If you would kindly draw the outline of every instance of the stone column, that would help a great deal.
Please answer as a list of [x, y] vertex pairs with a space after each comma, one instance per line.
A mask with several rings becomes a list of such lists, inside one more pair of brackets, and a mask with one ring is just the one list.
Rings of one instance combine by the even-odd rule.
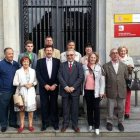
[[112, 41], [114, 29], [113, 25], [112, 27], [114, 21], [113, 17], [114, 17], [112, 14], [112, 2], [114, 1], [110, 0], [106, 0], [106, 61], [109, 61], [110, 59], [109, 54], [111, 49], [115, 47], [115, 46], [112, 45]]
[[101, 64], [103, 64], [107, 61], [104, 60], [106, 60], [106, 56], [105, 52], [106, 48], [106, 1], [104, 0], [97, 0], [97, 4], [96, 6], [97, 8], [96, 13], [97, 11], [96, 18], [97, 16], [96, 21], [96, 26], [97, 24], [96, 29], [96, 47], [98, 54], [99, 52], [100, 60]]
[[15, 60], [17, 60], [17, 57], [19, 53], [20, 44], [19, 33], [19, 0], [3, 0], [3, 23], [4, 39], [4, 48], [8, 47], [12, 47], [14, 51], [15, 55]]
[[4, 37], [3, 28], [3, 2], [4, 1], [0, 0], [0, 59], [4, 58], [3, 57], [3, 51], [4, 45], [3, 41]]

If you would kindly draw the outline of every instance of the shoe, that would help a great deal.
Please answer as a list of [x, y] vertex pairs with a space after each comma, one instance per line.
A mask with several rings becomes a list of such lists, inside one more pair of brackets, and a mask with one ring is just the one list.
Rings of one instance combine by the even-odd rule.
[[97, 135], [101, 134], [100, 133], [99, 129], [95, 129], [95, 134]]
[[22, 133], [24, 129], [24, 127], [19, 127], [18, 129], [18, 133]]
[[93, 131], [92, 130], [92, 126], [89, 126], [89, 132]]
[[30, 132], [33, 132], [34, 131], [34, 127], [32, 126], [28, 128]]
[[61, 130], [62, 133], [66, 131], [67, 127], [62, 127]]
[[54, 130], [59, 130], [59, 126], [58, 125], [54, 125], [56, 126], [53, 126]]
[[7, 129], [7, 127], [1, 127], [1, 132], [5, 132]]
[[46, 125], [42, 125], [41, 130], [41, 131], [45, 131], [47, 128], [47, 126]]
[[71, 128], [77, 133], [81, 132], [79, 131], [81, 130], [77, 127], [75, 128]]
[[113, 127], [111, 123], [108, 122], [106, 126], [106, 128], [108, 131], [112, 131], [112, 127]]
[[124, 127], [122, 123], [118, 123], [118, 127], [119, 131], [124, 131]]
[[16, 124], [17, 125], [13, 125], [9, 124], [9, 126], [15, 128], [19, 128], [20, 126]]
[[129, 119], [129, 114], [125, 114], [124, 117], [125, 119]]

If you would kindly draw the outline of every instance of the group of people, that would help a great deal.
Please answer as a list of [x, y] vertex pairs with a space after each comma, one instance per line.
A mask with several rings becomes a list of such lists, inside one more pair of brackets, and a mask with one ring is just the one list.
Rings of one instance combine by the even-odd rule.
[[[24, 118], [25, 116], [25, 112], [28, 112], [28, 117], [29, 121], [28, 128], [30, 132], [34, 131], [33, 120], [33, 112], [37, 109], [36, 102], [36, 86], [38, 82], [39, 88], [40, 100], [41, 118], [42, 124], [41, 131], [45, 131], [50, 125], [53, 126], [54, 130], [59, 130], [58, 101], [58, 94], [60, 94], [62, 98], [62, 109], [63, 121], [62, 125], [61, 132], [65, 132], [69, 126], [70, 120], [72, 124], [72, 129], [76, 132], [80, 132], [80, 128], [78, 126], [78, 122], [79, 100], [81, 92], [86, 102], [87, 119], [89, 127], [89, 131], [95, 129], [95, 132], [98, 136], [100, 132], [99, 128], [100, 126], [100, 102], [102, 98], [107, 98], [107, 108], [108, 112], [107, 117], [107, 124], [106, 126], [107, 130], [112, 131], [113, 127], [114, 109], [117, 102], [118, 113], [117, 111], [118, 123], [118, 128], [120, 131], [124, 131], [123, 118], [129, 118], [130, 110], [130, 101], [131, 91], [127, 88], [126, 81], [131, 74], [134, 67], [133, 60], [128, 54], [128, 49], [124, 46], [119, 48], [115, 48], [111, 49], [110, 54], [111, 61], [101, 66], [98, 53], [93, 52], [91, 43], [86, 45], [85, 50], [86, 55], [82, 57], [80, 53], [75, 51], [75, 42], [70, 40], [67, 44], [67, 51], [60, 54], [60, 51], [54, 48], [53, 43], [53, 38], [49, 36], [45, 38], [45, 47], [39, 51], [38, 56], [33, 52], [33, 42], [29, 40], [25, 43], [26, 52], [20, 54], [18, 58], [18, 62], [13, 60], [14, 53], [12, 48], [5, 48], [4, 51], [5, 58], [0, 62], [0, 116], [1, 132], [5, 132], [7, 129], [8, 123], [10, 127], [17, 128], [20, 134], [25, 128]], [[24, 101], [24, 106], [14, 106], [13, 97], [13, 93], [15, 95], [17, 88], [22, 96]], [[19, 112], [20, 126], [17, 123], [17, 112]]]

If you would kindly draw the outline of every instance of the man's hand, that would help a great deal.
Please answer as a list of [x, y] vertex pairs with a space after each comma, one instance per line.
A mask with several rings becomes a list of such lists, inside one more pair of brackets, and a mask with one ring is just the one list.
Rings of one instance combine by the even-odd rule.
[[106, 94], [100, 94], [100, 98], [106, 98]]
[[63, 89], [68, 93], [70, 93], [70, 88], [71, 87], [67, 86]]
[[53, 91], [56, 89], [56, 85], [55, 84], [51, 86], [50, 85], [50, 90]]
[[74, 92], [75, 88], [74, 90], [74, 87], [69, 87], [70, 89], [70, 93]]
[[44, 87], [48, 92], [50, 89], [51, 89], [49, 85], [46, 84]]

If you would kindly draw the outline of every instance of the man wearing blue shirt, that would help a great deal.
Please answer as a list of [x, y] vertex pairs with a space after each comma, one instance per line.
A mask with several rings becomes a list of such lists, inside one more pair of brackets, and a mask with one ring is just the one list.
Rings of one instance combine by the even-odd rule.
[[[15, 88], [13, 85], [13, 80], [16, 70], [19, 69], [19, 64], [15, 61], [13, 60], [14, 54], [13, 49], [11, 48], [5, 48], [4, 51], [5, 58], [4, 59], [0, 61], [0, 116], [1, 132], [5, 132], [7, 130], [8, 120], [9, 117], [9, 126], [11, 127], [18, 128], [17, 121], [17, 117], [15, 112], [14, 111], [14, 106], [12, 94], [13, 95], [15, 91], [16, 86]], [[10, 110], [10, 114], [8, 111], [8, 110]], [[9, 115], [7, 114], [9, 113]]]

